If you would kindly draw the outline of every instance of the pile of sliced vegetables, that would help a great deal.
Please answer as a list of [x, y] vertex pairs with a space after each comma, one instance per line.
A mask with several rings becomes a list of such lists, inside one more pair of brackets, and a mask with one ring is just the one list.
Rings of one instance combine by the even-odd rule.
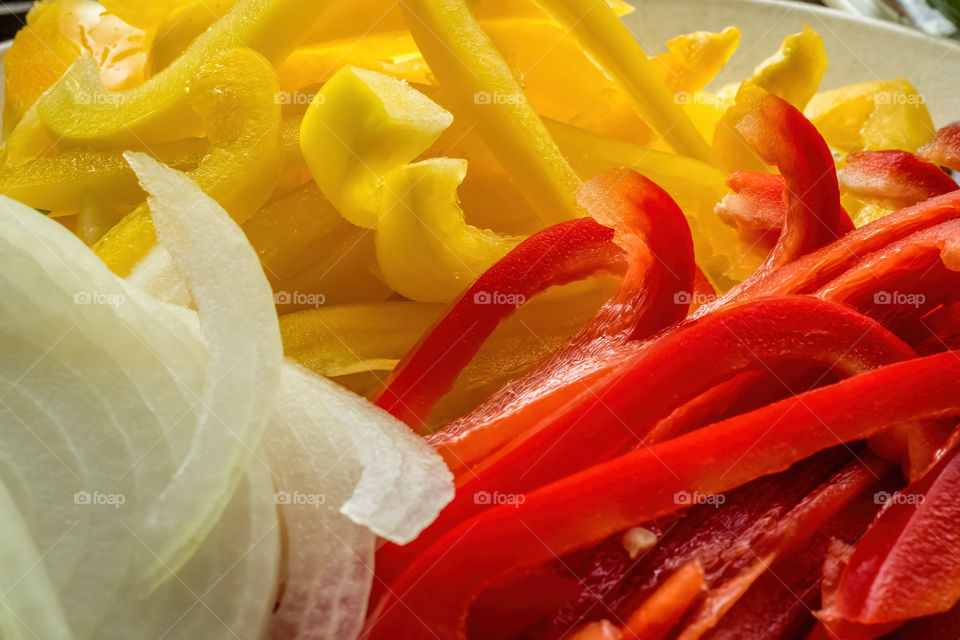
[[0, 638], [58, 640], [156, 638], [394, 639], [467, 638], [887, 640], [960, 637], [960, 430], [960, 187], [960, 124], [935, 129], [921, 94], [900, 78], [819, 91], [828, 64], [820, 35], [804, 26], [739, 84], [707, 89], [741, 40], [738, 29], [680, 35], [649, 58], [618, 19], [633, 8], [618, 0], [370, 0], [362, 7], [340, 0], [42, 0], [4, 58], [6, 90], [0, 172], [0, 343]]

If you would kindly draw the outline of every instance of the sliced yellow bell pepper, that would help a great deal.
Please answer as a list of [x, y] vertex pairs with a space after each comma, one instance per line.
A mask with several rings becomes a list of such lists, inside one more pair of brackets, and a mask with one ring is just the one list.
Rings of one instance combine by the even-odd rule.
[[311, 182], [282, 197], [271, 201], [241, 226], [260, 258], [264, 271], [276, 294], [278, 313], [285, 314], [322, 304], [333, 305], [351, 302], [368, 302], [386, 299], [392, 292], [375, 274], [376, 261], [373, 232], [348, 223], [322, 194], [317, 186]]
[[544, 220], [551, 223], [583, 215], [573, 195], [580, 181], [557, 149], [524, 93], [510, 66], [497, 51], [490, 38], [472, 16], [466, 0], [409, 0], [403, 3], [408, 25], [422, 53], [450, 99], [456, 114], [467, 114], [477, 122], [482, 133], [500, 162]]
[[817, 91], [827, 67], [827, 58], [822, 38], [812, 29], [805, 24], [801, 32], [787, 36], [778, 52], [760, 64], [755, 70], [752, 81], [768, 92], [777, 95], [802, 111]]
[[428, 302], [447, 302], [453, 300], [478, 277], [519, 243], [523, 238], [503, 235], [468, 225], [458, 202], [457, 191], [467, 172], [467, 161], [459, 159], [435, 158], [406, 166], [389, 174], [386, 186], [387, 202], [378, 224], [376, 239], [378, 263], [385, 281], [397, 292], [413, 300]]
[[855, 84], [816, 94], [805, 110], [805, 114], [814, 124], [832, 147], [845, 152], [865, 150], [900, 149], [913, 153], [932, 136], [935, 129], [923, 98], [907, 80], [901, 78]]
[[673, 92], [693, 92], [703, 89], [719, 72], [728, 61], [738, 47], [741, 33], [737, 27], [728, 27], [720, 33], [701, 31], [680, 35], [666, 42], [668, 52], [656, 55], [652, 61], [655, 68]]
[[345, 66], [321, 89], [301, 125], [301, 147], [318, 187], [347, 220], [359, 226], [376, 229], [377, 260], [384, 281], [400, 294], [418, 301], [449, 302], [487, 268], [509, 251], [520, 239], [469, 226], [458, 203], [457, 190], [466, 173], [467, 161], [442, 158], [407, 164], [430, 147], [453, 120], [450, 113], [407, 84], [389, 76], [366, 70]]
[[327, 82], [310, 107], [301, 125], [301, 146], [307, 165], [324, 194], [348, 221], [359, 226], [373, 229], [383, 208], [383, 186], [387, 173], [410, 162], [429, 148], [453, 120], [450, 114], [410, 86], [386, 75], [352, 67], [345, 67]]
[[[363, 395], [369, 395], [380, 385], [386, 376], [446, 310], [446, 305], [408, 302], [384, 302], [359, 305], [341, 305], [286, 315], [279, 319], [285, 355], [321, 375], [334, 378], [337, 382]], [[457, 380], [452, 390], [431, 414], [429, 426], [438, 426], [466, 413], [478, 405], [509, 380], [525, 373], [563, 345], [593, 314], [611, 293], [604, 284], [595, 283], [591, 290], [559, 301], [533, 300], [498, 327]]]
[[[140, 187], [135, 175], [120, 152], [89, 149], [73, 149], [53, 157], [42, 157], [23, 165], [3, 167], [0, 171], [0, 193], [35, 208], [50, 211], [57, 215], [77, 214], [84, 194], [90, 194], [111, 209], [125, 206], [132, 208], [147, 197]], [[151, 146], [151, 151], [165, 164], [181, 171], [195, 169], [209, 145], [205, 139], [186, 139], [182, 141]]]
[[608, 5], [591, 0], [539, 0], [539, 4], [573, 35], [593, 61], [611, 77], [625, 93], [641, 117], [679, 153], [713, 164], [717, 162], [715, 154], [677, 103], [665, 83], [630, 32]]
[[87, 58], [78, 59], [67, 72], [36, 104], [37, 118], [26, 118], [14, 131], [8, 144], [8, 155], [30, 156], [44, 150], [48, 139], [56, 140], [59, 149], [90, 144], [124, 147], [150, 142], [180, 139], [201, 129], [188, 102], [187, 90], [200, 69], [235, 46], [246, 46], [262, 54], [270, 61], [283, 59], [309, 33], [324, 4], [317, 0], [239, 0], [227, 14], [194, 40], [183, 54], [165, 69], [138, 86], [119, 92], [106, 91], [100, 81], [95, 62]]
[[[160, 18], [150, 53], [151, 72], [156, 73], [165, 68], [187, 49], [190, 43], [230, 10], [237, 0], [176, 0]], [[149, 3], [162, 5], [164, 3]]]
[[3, 57], [5, 75], [4, 132], [9, 133], [41, 95], [65, 73], [72, 62], [82, 55], [87, 55], [99, 61], [99, 73], [105, 88], [118, 89], [138, 84], [144, 80], [149, 39], [146, 33], [104, 13], [104, 9], [95, 0], [53, 0], [35, 4], [28, 15], [26, 26], [17, 33], [10, 48]]
[[164, 0], [160, 2], [153, 2], [141, 0], [100, 0], [100, 2], [107, 11], [129, 24], [143, 28], [154, 28], [169, 12], [190, 1], [191, 0]]
[[[226, 52], [221, 58], [209, 61], [201, 67], [185, 88], [187, 104], [206, 126], [210, 147], [200, 163], [189, 175], [208, 195], [218, 202], [241, 224], [260, 208], [272, 191], [281, 169], [283, 157], [280, 108], [275, 99], [279, 87], [271, 64], [261, 55], [249, 49], [237, 48]], [[144, 204], [127, 216], [98, 242], [94, 250], [116, 274], [126, 276], [157, 242], [148, 206]]]
[[[766, 166], [736, 130], [735, 125], [743, 115], [754, 108], [765, 91], [777, 95], [802, 110], [817, 90], [827, 67], [827, 61], [822, 39], [816, 32], [805, 25], [801, 32], [789, 35], [784, 39], [778, 52], [757, 66], [751, 79], [742, 83], [736, 92], [734, 103], [726, 108], [716, 127], [713, 140], [713, 146], [728, 171], [743, 170], [766, 171]], [[724, 93], [731, 95], [732, 91], [728, 90], [720, 95], [722, 103]]]

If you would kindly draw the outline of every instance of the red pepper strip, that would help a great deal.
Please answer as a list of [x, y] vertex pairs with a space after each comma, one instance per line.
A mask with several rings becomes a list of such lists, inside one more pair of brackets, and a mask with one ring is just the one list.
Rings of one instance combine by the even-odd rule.
[[614, 243], [614, 229], [602, 225], [591, 218], [581, 218], [551, 226], [529, 237], [484, 273], [460, 298], [451, 309], [420, 341], [400, 363], [375, 399], [376, 404], [417, 430], [440, 398], [452, 388], [457, 376], [470, 361], [499, 323], [511, 315], [522, 303], [550, 287], [580, 280], [603, 271], [623, 273], [625, 252]]
[[911, 153], [898, 150], [856, 152], [847, 156], [845, 165], [838, 173], [839, 183], [851, 194], [863, 200], [891, 204], [895, 208], [902, 208], [957, 189], [958, 184], [936, 165], [921, 160]]
[[682, 212], [664, 191], [635, 172], [623, 168], [606, 173], [583, 185], [578, 192], [578, 200], [599, 222], [616, 225], [619, 230], [616, 240], [627, 250], [629, 266], [620, 290], [570, 343], [532, 373], [510, 383], [469, 415], [454, 422], [430, 438], [455, 473], [464, 471], [468, 466], [522, 434], [526, 427], [523, 422], [513, 421], [504, 426], [502, 419], [524, 410], [529, 404], [540, 401], [558, 402], [571, 393], [570, 385], [579, 390], [596, 370], [609, 364], [610, 355], [618, 346], [644, 338], [686, 317], [690, 305], [686, 297], [692, 289], [696, 270], [690, 231]]
[[773, 248], [776, 244], [787, 216], [788, 206], [784, 191], [785, 187], [784, 180], [781, 175], [751, 171], [736, 171], [729, 176], [727, 184], [733, 192], [722, 199], [715, 210], [722, 221], [736, 229], [741, 239], [747, 244], [768, 250]]
[[[736, 574], [725, 578], [723, 583], [712, 588], [678, 637], [678, 640], [696, 640], [715, 627], [745, 595], [756, 581], [767, 573], [777, 560], [795, 551], [809, 541], [823, 526], [839, 515], [843, 516], [850, 506], [878, 484], [880, 477], [891, 465], [868, 455], [865, 460], [851, 463], [807, 496], [788, 513], [777, 521], [760, 540], [750, 542], [750, 553], [745, 554], [746, 564], [737, 568]], [[873, 490], [868, 498], [874, 503]], [[730, 626], [737, 627], [735, 617]]]
[[[823, 299], [846, 304], [875, 319], [902, 338], [915, 345], [932, 337], [922, 317], [941, 306], [960, 304], [960, 220], [954, 220], [924, 230], [888, 246], [863, 260], [816, 293]], [[913, 479], [931, 464], [951, 433], [954, 425], [948, 422], [919, 425], [903, 425], [873, 439], [870, 444], [880, 455], [901, 457], [906, 477]], [[942, 343], [938, 351], [948, 348]]]
[[721, 584], [741, 567], [748, 566], [754, 557], [750, 550], [756, 541], [763, 540], [779, 519], [851, 460], [851, 452], [844, 447], [835, 447], [794, 465], [785, 472], [756, 480], [723, 495], [723, 504], [707, 503], [692, 506], [679, 518], [677, 513], [642, 526], [659, 534], [657, 544], [634, 561], [625, 554], [621, 534], [612, 536], [599, 545], [567, 554], [549, 566], [559, 565], [576, 574], [583, 583], [581, 596], [549, 614], [551, 637], [559, 636], [574, 621], [587, 618], [596, 612], [599, 605], [612, 609], [620, 619], [625, 619], [651, 597], [673, 571], [694, 560], [701, 562], [706, 574], [705, 581], [708, 586]]
[[[458, 490], [454, 500], [416, 541], [402, 547], [386, 545], [378, 556], [378, 573], [386, 580], [451, 527], [490, 505], [475, 496], [521, 493], [620, 454], [644, 441], [651, 428], [680, 406], [742, 372], [775, 369], [782, 363], [818, 364], [845, 378], [889, 363], [916, 357], [915, 351], [873, 321], [848, 308], [805, 296], [765, 299], [727, 308], [665, 334], [602, 380], [583, 382], [585, 389], [570, 386], [505, 416], [501, 427], [515, 434], [513, 441], [475, 463], [457, 478]], [[460, 449], [445, 453], [443, 443], [439, 449], [448, 460], [464, 457]], [[660, 429], [657, 437], [665, 439], [675, 435]]]
[[390, 584], [386, 594], [374, 605], [364, 637], [369, 639], [464, 638], [464, 624], [470, 602], [485, 585], [509, 570], [538, 565], [565, 552], [594, 543], [640, 522], [646, 522], [677, 510], [677, 492], [715, 495], [773, 473], [835, 444], [865, 438], [903, 422], [960, 415], [960, 356], [950, 352], [883, 367], [725, 421], [646, 449], [638, 450], [573, 475], [525, 495], [524, 500], [494, 507], [447, 533]]
[[836, 242], [774, 271], [762, 274], [746, 288], [741, 287], [733, 290], [714, 304], [699, 310], [698, 315], [702, 315], [718, 307], [738, 302], [758, 296], [811, 293], [838, 277], [863, 258], [882, 249], [886, 246], [921, 230], [960, 216], [960, 189], [891, 214], [851, 232]]
[[[684, 318], [687, 310], [674, 302], [676, 293], [691, 291], [695, 275], [692, 240], [683, 214], [665, 191], [630, 169], [610, 171], [579, 187], [578, 200], [595, 218], [576, 220], [553, 226], [529, 238], [483, 274], [446, 315], [404, 359], [376, 399], [377, 404], [412, 426], [418, 427], [497, 326], [521, 303], [551, 286], [582, 279], [601, 271], [627, 272], [621, 288], [565, 350], [540, 371], [539, 378], [559, 379], [564, 362], [602, 345], [648, 335]], [[491, 297], [513, 302], [499, 305]]]
[[908, 622], [883, 638], [883, 640], [955, 640], [960, 637], [960, 604], [953, 607], [950, 611], [932, 616], [914, 619]]
[[776, 165], [783, 177], [787, 201], [787, 211], [780, 239], [757, 273], [765, 273], [835, 241], [853, 229], [854, 225], [840, 203], [839, 189], [833, 157], [827, 144], [817, 130], [801, 112], [779, 97], [769, 94], [749, 113], [737, 123], [736, 128], [767, 164]]
[[932, 163], [949, 168], [955, 171], [960, 171], [960, 122], [948, 125], [938, 130], [933, 139], [918, 150], [918, 156]]
[[[957, 524], [960, 520], [960, 503], [957, 499], [960, 486], [960, 446], [956, 444], [929, 471], [899, 494], [895, 495], [877, 520], [858, 543], [829, 599], [829, 605], [817, 615], [836, 633], [835, 623], [858, 626], [884, 625], [948, 611], [960, 601], [960, 539], [957, 535]], [[955, 357], [960, 354], [947, 353], [937, 357]]]
[[641, 605], [628, 619], [622, 630], [622, 640], [660, 640], [666, 636], [687, 610], [702, 594], [705, 588], [705, 572], [699, 561], [694, 560], [685, 565], [672, 574], [654, 594]]
[[943, 351], [960, 349], [960, 302], [949, 305], [945, 305], [932, 311], [920, 318], [918, 322], [917, 335], [908, 338], [919, 353], [926, 355]]

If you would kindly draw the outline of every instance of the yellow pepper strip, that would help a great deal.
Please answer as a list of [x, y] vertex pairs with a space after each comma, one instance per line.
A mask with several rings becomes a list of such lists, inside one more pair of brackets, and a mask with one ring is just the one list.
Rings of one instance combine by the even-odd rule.
[[3, 57], [5, 75], [4, 132], [9, 133], [41, 95], [65, 73], [73, 61], [82, 55], [87, 55], [99, 61], [100, 77], [105, 87], [117, 89], [135, 85], [144, 80], [148, 45], [147, 34], [124, 23], [115, 17], [104, 14], [104, 9], [94, 0], [55, 0], [36, 4], [28, 14], [26, 26], [17, 33], [9, 50]]
[[[53, 157], [42, 157], [23, 165], [6, 167], [0, 170], [0, 193], [37, 209], [47, 210], [60, 215], [76, 214], [84, 194], [90, 194], [113, 207], [126, 205], [131, 207], [144, 200], [146, 195], [140, 187], [135, 175], [120, 152], [85, 149], [74, 149]], [[183, 172], [195, 168], [209, 145], [204, 139], [186, 139], [182, 141], [153, 146], [151, 151], [165, 164]]]
[[539, 4], [573, 35], [587, 53], [624, 91], [641, 117], [679, 153], [712, 164], [717, 162], [715, 154], [677, 103], [665, 83], [630, 32], [608, 5], [591, 0], [538, 0]]
[[673, 93], [682, 92], [693, 92], [703, 89], [719, 72], [728, 61], [738, 47], [741, 33], [737, 27], [729, 27], [718, 33], [701, 31], [680, 35], [666, 42], [668, 52], [656, 55], [651, 62]]
[[[239, 0], [227, 14], [194, 40], [183, 54], [165, 69], [137, 87], [118, 92], [107, 92], [99, 80], [95, 62], [86, 58], [78, 59], [68, 71], [37, 103], [39, 119], [31, 120], [29, 130], [20, 132], [20, 126], [11, 135], [28, 138], [16, 144], [22, 148], [31, 148], [29, 138], [47, 135], [57, 141], [59, 147], [95, 144], [99, 145], [128, 146], [144, 141], [151, 142], [182, 138], [194, 119], [188, 104], [186, 92], [198, 70], [233, 47], [246, 46], [262, 54], [270, 61], [282, 60], [310, 31], [324, 4], [316, 0]], [[35, 131], [39, 123], [46, 131]]]
[[714, 207], [728, 191], [725, 183], [726, 175], [718, 169], [694, 159], [636, 146], [622, 141], [609, 139], [564, 123], [547, 121], [548, 128], [560, 147], [584, 181], [615, 167], [627, 166], [641, 173], [669, 193], [682, 209], [691, 227], [698, 263], [721, 289], [726, 289], [750, 275], [760, 264], [762, 257], [751, 252], [739, 239], [735, 230], [721, 221], [714, 211]]
[[349, 222], [367, 228], [375, 228], [382, 207], [383, 185], [387, 173], [410, 162], [429, 148], [452, 121], [452, 116], [425, 96], [400, 81], [382, 74], [352, 67], [345, 67], [327, 82], [312, 104], [301, 125], [301, 146], [307, 165], [324, 194]]
[[459, 204], [457, 190], [466, 175], [467, 160], [436, 158], [413, 164], [406, 164], [428, 149], [452, 122], [451, 114], [409, 85], [387, 75], [346, 66], [324, 86], [301, 123], [301, 148], [320, 190], [347, 220], [359, 226], [376, 229], [377, 260], [384, 281], [397, 292], [416, 301], [449, 302], [520, 240], [468, 225]]
[[490, 39], [473, 17], [465, 0], [407, 0], [403, 5], [408, 17], [408, 25], [422, 53], [455, 107], [455, 113], [469, 114], [478, 124], [491, 149], [545, 222], [552, 223], [584, 214], [575, 201], [574, 192], [580, 182], [552, 140], [521, 88], [511, 68], [498, 52]]
[[[151, 70], [156, 73], [165, 68], [187, 49], [190, 43], [230, 10], [237, 0], [179, 0], [161, 17], [150, 52]], [[141, 3], [137, 4], [163, 5], [164, 3]]]
[[746, 113], [752, 110], [766, 92], [775, 94], [802, 110], [816, 92], [827, 67], [827, 61], [822, 39], [817, 33], [805, 25], [801, 32], [789, 35], [784, 39], [778, 52], [757, 66], [751, 79], [741, 84], [736, 93], [735, 103], [726, 110], [717, 125], [713, 141], [713, 146], [728, 171], [743, 170], [766, 171], [766, 166], [736, 130], [735, 125]]
[[520, 242], [522, 238], [501, 235], [466, 224], [464, 214], [458, 203], [457, 189], [467, 172], [467, 161], [461, 159], [435, 158], [397, 169], [388, 176], [386, 188], [387, 203], [379, 221], [376, 237], [378, 263], [385, 281], [397, 292], [413, 300], [428, 302], [448, 302], [454, 299], [485, 271]]
[[[280, 129], [281, 121], [280, 108], [275, 99], [279, 87], [272, 65], [261, 55], [249, 49], [239, 48], [226, 52], [221, 59], [206, 62], [186, 86], [187, 103], [206, 125], [210, 147], [200, 164], [189, 175], [209, 196], [217, 200], [240, 224], [257, 211], [270, 194], [280, 173], [283, 157]], [[125, 277], [156, 243], [155, 233], [148, 208], [145, 203], [125, 218], [93, 248], [115, 273]]]
[[282, 90], [292, 95], [301, 88], [328, 81], [341, 67], [349, 65], [376, 71], [406, 80], [413, 83], [426, 84], [430, 82], [429, 69], [419, 52], [411, 35], [406, 32], [371, 33], [358, 38], [345, 39], [302, 47], [293, 52], [277, 69]]
[[824, 92], [814, 96], [804, 112], [833, 148], [846, 152], [865, 150], [900, 149], [913, 153], [932, 136], [935, 129], [923, 98], [907, 80], [901, 78], [856, 84]]
[[802, 111], [817, 91], [827, 67], [827, 58], [822, 39], [813, 29], [805, 25], [801, 32], [787, 36], [777, 53], [760, 64], [754, 72], [753, 82], [770, 93], [777, 95]]
[[[383, 302], [379, 303], [342, 305], [285, 315], [279, 319], [285, 355], [317, 373], [328, 377], [362, 395], [370, 395], [386, 376], [446, 310], [446, 305], [408, 302]], [[459, 377], [452, 390], [431, 414], [430, 426], [438, 426], [471, 410], [508, 381], [524, 373], [562, 346], [592, 315], [610, 293], [604, 287], [594, 286], [592, 290], [558, 301], [533, 301], [521, 308], [498, 328]]]
[[154, 28], [171, 11], [190, 0], [165, 0], [161, 2], [153, 2], [141, 0], [101, 0], [100, 2], [107, 11], [129, 24], [143, 28]]
[[265, 273], [276, 293], [278, 312], [282, 314], [316, 306], [383, 300], [392, 292], [373, 272], [376, 262], [372, 232], [348, 223], [323, 196], [317, 186], [311, 182], [280, 198], [268, 203], [241, 226], [260, 258]]

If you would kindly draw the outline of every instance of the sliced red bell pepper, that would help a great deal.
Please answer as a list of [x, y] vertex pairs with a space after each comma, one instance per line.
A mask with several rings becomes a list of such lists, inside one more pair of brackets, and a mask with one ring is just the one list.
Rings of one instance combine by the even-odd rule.
[[[743, 633], [761, 622], [756, 618], [732, 610], [746, 598], [756, 601], [765, 594], [748, 593], [753, 585], [764, 577], [782, 581], [784, 576], [771, 566], [781, 564], [796, 569], [812, 564], [817, 576], [827, 537], [821, 534], [812, 549], [803, 547], [810, 545], [821, 531], [837, 520], [846, 521], [848, 512], [859, 502], [871, 505], [870, 514], [877, 511], [874, 495], [882, 477], [891, 465], [872, 456], [867, 453], [835, 474], [769, 527], [759, 539], [748, 541], [750, 551], [743, 554], [746, 561], [712, 587], [694, 613], [685, 622], [685, 626], [679, 637], [687, 639], [700, 637], [706, 634], [710, 637], [751, 637], [751, 633]], [[846, 532], [848, 536], [862, 533], [870, 521], [862, 517], [860, 523], [850, 523], [854, 532]], [[795, 576], [801, 581], [807, 581], [807, 589], [817, 583], [809, 574], [810, 565], [805, 567], [805, 576]], [[765, 631], [773, 636], [774, 621], [767, 620]], [[768, 611], [779, 616], [786, 614], [787, 607]], [[719, 623], [724, 633], [710, 633]], [[772, 576], [768, 572], [778, 572]]]
[[652, 596], [630, 615], [623, 627], [622, 634], [625, 639], [634, 640], [659, 640], [665, 637], [678, 622], [687, 609], [701, 596], [705, 587], [704, 578], [704, 570], [699, 561], [693, 560], [675, 571]]
[[474, 450], [470, 431], [459, 439], [430, 437], [457, 475], [458, 494], [433, 524], [413, 542], [405, 546], [385, 545], [378, 555], [378, 573], [384, 580], [392, 577], [445, 532], [490, 505], [475, 496], [519, 494], [608, 459], [639, 445], [663, 441], [677, 434], [665, 428], [654, 428], [681, 405], [742, 372], [753, 371], [773, 372], [782, 365], [814, 364], [844, 377], [917, 356], [911, 348], [865, 316], [847, 308], [806, 296], [755, 301], [726, 309], [666, 334], [601, 380], [583, 380], [578, 387], [569, 386], [506, 415], [496, 427], [511, 433], [513, 439], [493, 453]]
[[960, 189], [898, 211], [853, 231], [834, 243], [778, 269], [762, 274], [747, 287], [736, 288], [715, 303], [699, 310], [698, 314], [702, 315], [719, 306], [732, 304], [758, 296], [812, 293], [840, 276], [859, 261], [893, 243], [921, 230], [960, 216]]
[[676, 304], [675, 295], [692, 291], [696, 272], [691, 235], [683, 214], [665, 191], [630, 169], [607, 172], [580, 187], [578, 200], [594, 217], [557, 224], [530, 237], [480, 277], [441, 320], [402, 361], [375, 400], [377, 404], [417, 429], [438, 400], [451, 388], [455, 380], [494, 329], [520, 305], [551, 286], [565, 284], [604, 271], [626, 273], [621, 288], [571, 344], [530, 379], [561, 381], [568, 362], [627, 340], [645, 337], [686, 317], [687, 307]]
[[847, 156], [845, 165], [838, 173], [839, 184], [853, 195], [863, 200], [887, 204], [896, 209], [906, 207], [958, 189], [958, 184], [936, 165], [921, 160], [911, 153], [899, 150], [857, 151]]
[[950, 352], [890, 365], [765, 407], [657, 445], [627, 454], [526, 494], [524, 499], [491, 508], [446, 534], [395, 579], [373, 608], [364, 637], [371, 640], [383, 638], [464, 638], [464, 624], [469, 604], [484, 585], [509, 570], [538, 565], [556, 556], [603, 539], [616, 532], [678, 510], [677, 492], [717, 495], [759, 477], [780, 471], [796, 461], [839, 443], [865, 438], [902, 422], [960, 415], [960, 357]]
[[[960, 520], [960, 445], [956, 444], [925, 474], [902, 492], [891, 497], [884, 511], [858, 543], [830, 594], [825, 594], [826, 607], [817, 614], [832, 632], [853, 627], [878, 628], [915, 618], [950, 611], [960, 600], [960, 537], [957, 533], [957, 524]], [[956, 357], [956, 353], [933, 357]]]
[[758, 273], [763, 273], [781, 266], [835, 241], [853, 229], [854, 225], [841, 205], [833, 157], [827, 144], [817, 130], [801, 112], [779, 97], [769, 94], [750, 112], [737, 123], [737, 129], [767, 164], [776, 165], [783, 177], [787, 203], [787, 211], [780, 238]]
[[955, 122], [939, 129], [933, 139], [918, 150], [918, 156], [926, 161], [949, 168], [955, 171], [960, 171], [960, 122]]
[[729, 176], [727, 184], [733, 192], [723, 198], [716, 208], [716, 212], [723, 222], [735, 228], [743, 241], [753, 246], [768, 250], [773, 248], [776, 244], [787, 216], [788, 203], [785, 194], [784, 178], [780, 175], [753, 171], [736, 171]]

